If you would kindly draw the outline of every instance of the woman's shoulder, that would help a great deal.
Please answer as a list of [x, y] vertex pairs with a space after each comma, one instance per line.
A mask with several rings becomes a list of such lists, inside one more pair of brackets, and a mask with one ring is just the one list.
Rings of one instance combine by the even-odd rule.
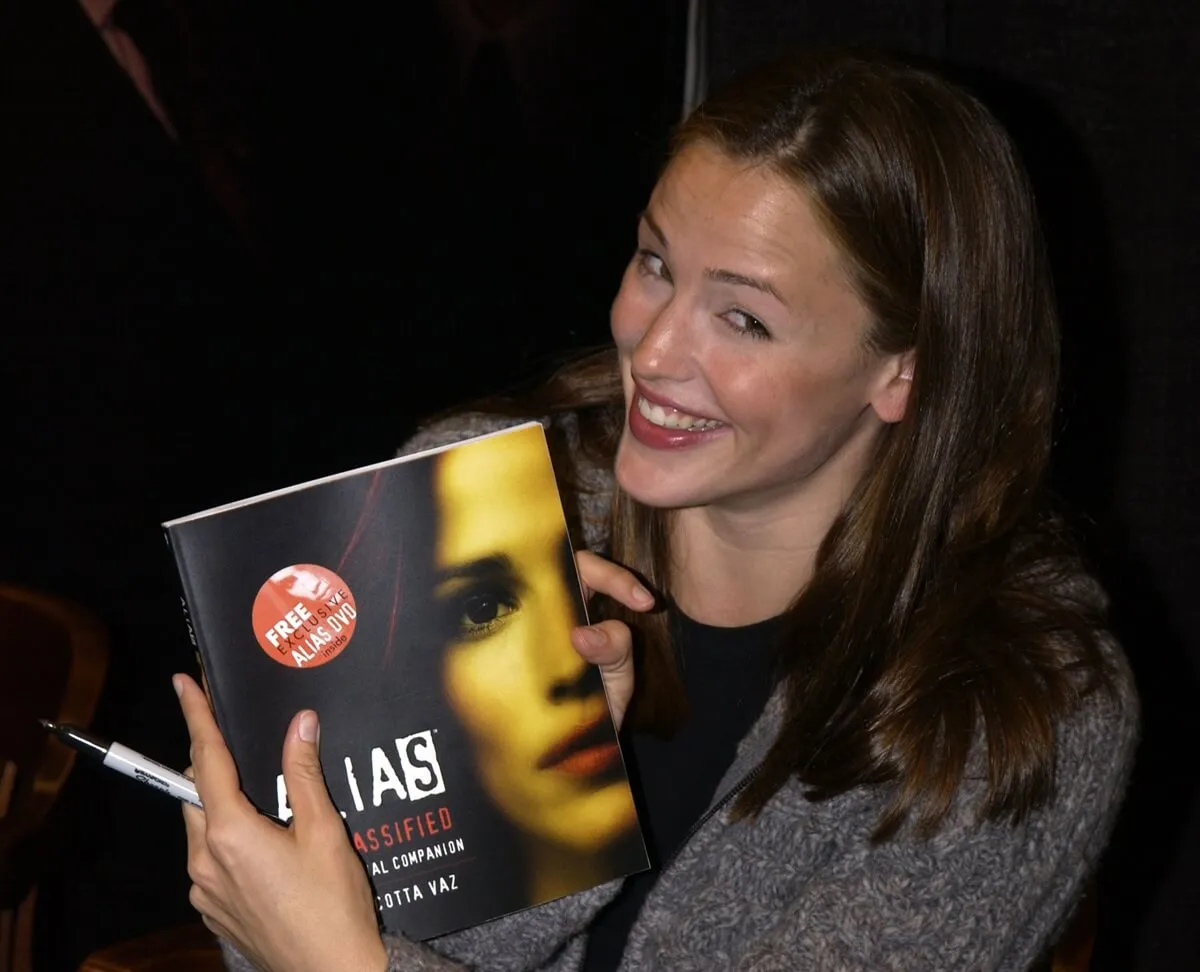
[[[1079, 617], [1087, 620], [1095, 654], [1066, 656], [1073, 699], [1058, 709], [1053, 725], [1053, 754], [1048, 799], [1028, 819], [1029, 827], [1052, 844], [1072, 845], [1084, 869], [1093, 871], [1112, 833], [1130, 781], [1140, 734], [1140, 705], [1133, 674], [1123, 647], [1107, 624], [1109, 598], [1101, 582], [1076, 559], [1056, 565], [1047, 571], [1045, 582], [1059, 601], [1078, 609]], [[988, 778], [987, 760], [975, 764], [975, 784], [981, 784]], [[1077, 634], [1066, 631], [1064, 637], [1074, 639]]]
[[[1099, 828], [1105, 833], [1110, 831], [1130, 779], [1137, 747], [1140, 740], [1140, 703], [1133, 674], [1123, 648], [1111, 631], [1103, 629], [1096, 632], [1097, 643], [1106, 668], [1099, 678], [1091, 678], [1090, 673], [1079, 676], [1088, 684], [1076, 705], [1060, 719], [1055, 732], [1054, 800], [1067, 817], [1087, 816], [1087, 809], [1104, 808]], [[1098, 587], [1093, 580], [1089, 586], [1094, 592]]]
[[[934, 844], [991, 840], [996, 847], [1029, 842], [1043, 847], [1070, 848], [1080, 874], [1094, 868], [1113, 829], [1130, 781], [1140, 734], [1140, 705], [1133, 674], [1122, 646], [1106, 623], [1108, 596], [1101, 583], [1075, 556], [1044, 562], [1024, 577], [1022, 587], [1036, 586], [1064, 611], [1053, 618], [1073, 618], [1076, 626], [1057, 629], [1052, 640], [1062, 642], [1062, 651], [1046, 652], [1046, 643], [1030, 648], [1024, 663], [1042, 665], [1048, 678], [1034, 678], [1017, 702], [1050, 717], [1025, 719], [1026, 743], [1040, 739], [1048, 758], [1036, 776], [1046, 784], [1040, 799], [1015, 798], [1014, 779], [1003, 761], [1012, 740], [1004, 713], [996, 710], [994, 697], [984, 692], [977, 697], [975, 723], [963, 773], [942, 823], [937, 827]], [[879, 806], [885, 805], [892, 791], [886, 786], [873, 795]], [[1017, 657], [1024, 652], [1019, 640], [1007, 644]], [[904, 827], [920, 844], [919, 827]], [[1083, 651], [1078, 643], [1085, 638], [1095, 651]], [[997, 788], [1010, 794], [997, 802]], [[990, 639], [989, 644], [998, 650], [1004, 642]]]
[[1133, 673], [1124, 649], [1109, 624], [1110, 598], [1102, 583], [1078, 557], [1065, 557], [1047, 566], [1043, 583], [1058, 601], [1073, 608], [1088, 626], [1097, 649], [1096, 665], [1081, 665], [1075, 676], [1077, 687], [1081, 687], [1078, 703], [1060, 720], [1057, 728], [1059, 753], [1085, 756], [1112, 763], [1118, 772], [1127, 770], [1139, 735], [1140, 705]]
[[[443, 447], [526, 423], [530, 419], [475, 411], [468, 411], [441, 417], [421, 426], [399, 447], [397, 456], [406, 456]], [[541, 419], [543, 426], [549, 428], [551, 424], [550, 419]]]
[[[1065, 668], [1074, 698], [1068, 705], [1055, 707], [1059, 713], [1054, 725], [1054, 799], [1069, 817], [1073, 801], [1090, 802], [1096, 799], [1098, 786], [1111, 791], [1107, 803], [1119, 804], [1129, 778], [1139, 734], [1140, 706], [1133, 674], [1126, 655], [1109, 622], [1110, 600], [1107, 590], [1076, 551], [1071, 550], [1030, 563], [1015, 590], [1037, 588], [1061, 610], [1056, 614], [1042, 617], [1060, 623], [1067, 621], [1053, 638], [1066, 649], [1057, 662]], [[1095, 650], [1090, 652], [1077, 650], [1081, 641], [1089, 641]]]

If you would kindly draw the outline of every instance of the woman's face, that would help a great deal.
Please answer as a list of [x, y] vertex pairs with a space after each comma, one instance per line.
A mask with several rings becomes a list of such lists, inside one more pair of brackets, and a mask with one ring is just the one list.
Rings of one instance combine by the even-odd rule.
[[601, 683], [595, 669], [582, 660], [570, 643], [569, 632], [576, 623], [577, 585], [558, 495], [540, 430], [533, 428], [446, 452], [438, 461], [435, 487], [439, 510], [436, 597], [446, 612], [452, 633], [443, 670], [447, 698], [470, 738], [480, 779], [492, 800], [514, 824], [532, 836], [585, 851], [602, 848], [631, 829], [636, 820]]
[[666, 169], [638, 226], [638, 248], [612, 307], [611, 324], [622, 367], [628, 417], [616, 461], [617, 480], [634, 498], [654, 507], [707, 506], [735, 510], [809, 511], [817, 506], [840, 507], [861, 474], [881, 424], [902, 418], [909, 383], [904, 358], [873, 353], [868, 347], [869, 313], [845, 277], [840, 258], [803, 193], [769, 168], [736, 163], [708, 145], [687, 147]]

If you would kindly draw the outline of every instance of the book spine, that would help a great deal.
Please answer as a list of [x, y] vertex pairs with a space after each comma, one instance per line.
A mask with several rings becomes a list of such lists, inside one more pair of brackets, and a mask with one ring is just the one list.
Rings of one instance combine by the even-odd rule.
[[216, 705], [212, 686], [204, 660], [205, 653], [197, 621], [194, 620], [190, 602], [187, 568], [182, 553], [177, 544], [173, 542], [170, 531], [164, 529], [164, 537], [175, 562], [180, 606], [188, 637], [196, 662], [201, 684], [210, 699], [210, 703], [216, 710]]

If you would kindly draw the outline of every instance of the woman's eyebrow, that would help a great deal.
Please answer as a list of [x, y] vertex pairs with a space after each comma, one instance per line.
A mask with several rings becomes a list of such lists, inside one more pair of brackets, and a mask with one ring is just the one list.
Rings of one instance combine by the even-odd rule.
[[[790, 306], [780, 291], [767, 280], [725, 269], [715, 268], [707, 268], [704, 272], [705, 278], [721, 283], [749, 287], [772, 297], [790, 311]], [[665, 250], [670, 250], [666, 235], [647, 210], [643, 211], [639, 216], [650, 231], [659, 241]]]
[[657, 238], [664, 248], [670, 248], [664, 233], [647, 210], [643, 210], [639, 215], [639, 219], [644, 222], [653, 235]]
[[440, 585], [456, 581], [484, 582], [491, 581], [502, 582], [516, 580], [517, 572], [511, 558], [504, 554], [495, 554], [436, 571], [435, 584]]
[[775, 298], [782, 305], [790, 310], [788, 303], [778, 289], [768, 281], [738, 273], [730, 270], [709, 268], [704, 271], [705, 278], [718, 282], [741, 286], [750, 287]]

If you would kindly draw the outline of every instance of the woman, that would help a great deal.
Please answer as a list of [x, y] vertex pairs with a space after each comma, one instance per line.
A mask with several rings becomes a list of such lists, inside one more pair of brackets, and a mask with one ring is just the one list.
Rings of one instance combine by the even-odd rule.
[[492, 907], [509, 911], [591, 886], [644, 866], [633, 802], [599, 674], [571, 647], [570, 632], [581, 621], [578, 585], [556, 484], [545, 459], [545, 440], [539, 427], [509, 433], [438, 455], [432, 475], [436, 517], [433, 596], [443, 627], [436, 640], [445, 645], [439, 677], [456, 724], [463, 729], [477, 780], [500, 820], [494, 834], [475, 845], [511, 855], [508, 867], [525, 876], [523, 881], [473, 881], [479, 894], [503, 895]]
[[[196, 769], [209, 820], [188, 810], [194, 902], [209, 922], [265, 968], [284, 969], [838, 969], [1028, 969], [1054, 941], [1103, 848], [1128, 776], [1136, 732], [1136, 701], [1123, 657], [1101, 627], [1103, 599], [1041, 501], [1057, 370], [1056, 322], [1031, 193], [1008, 138], [977, 101], [922, 70], [851, 55], [813, 55], [772, 64], [707, 102], [684, 125], [638, 227], [638, 246], [611, 311], [616, 354], [572, 368], [548, 390], [573, 459], [563, 481], [580, 486], [580, 506], [596, 543], [647, 580], [668, 609], [635, 621], [642, 644], [634, 679], [628, 639], [613, 622], [575, 646], [600, 666], [627, 722], [657, 864], [647, 877], [586, 892], [422, 946], [374, 935], [364, 883], [336, 838], [299, 717], [284, 754], [312, 778], [295, 831], [261, 847], [197, 691], [185, 684], [184, 711], [206, 758]], [[336, 905], [336, 928], [309, 930], [300, 949], [287, 913], [263, 903], [281, 889]], [[615, 478], [606, 535], [595, 536], [606, 453]], [[613, 573], [597, 588], [639, 608]], [[448, 437], [482, 429], [483, 419], [436, 433]]]

